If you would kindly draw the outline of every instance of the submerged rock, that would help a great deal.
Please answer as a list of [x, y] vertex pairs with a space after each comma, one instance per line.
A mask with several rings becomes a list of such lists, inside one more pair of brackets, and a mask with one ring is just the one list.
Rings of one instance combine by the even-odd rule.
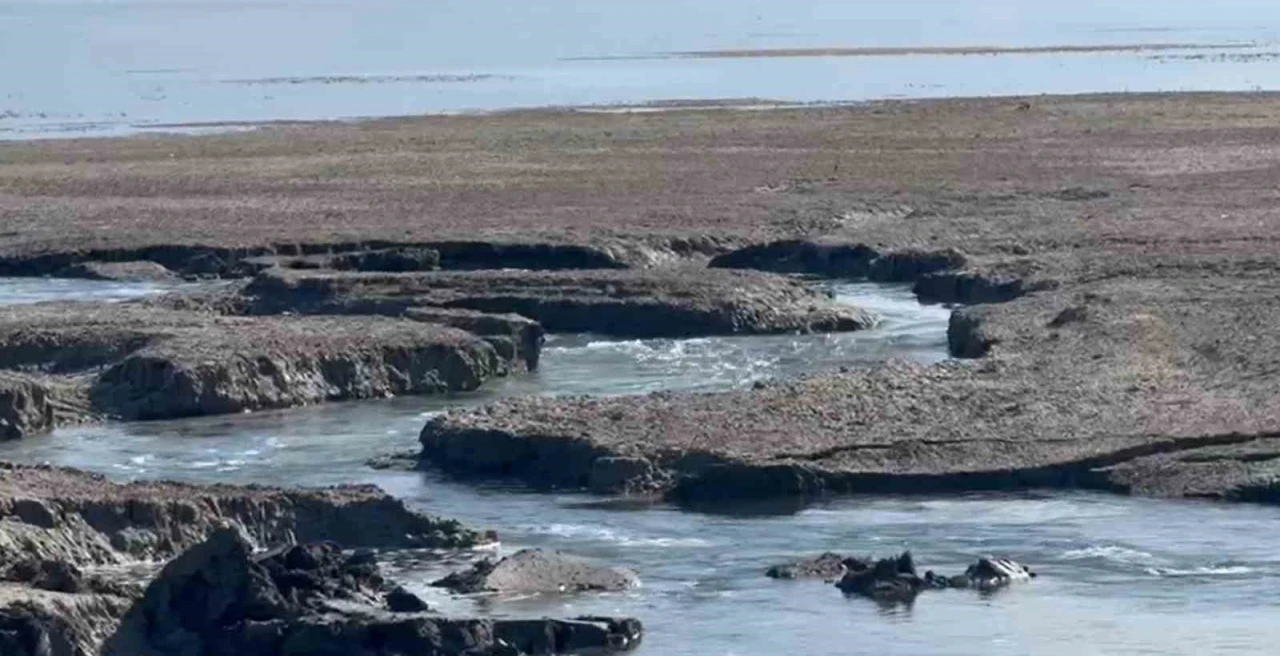
[[[1024, 565], [1008, 559], [989, 557], [984, 557], [975, 564], [969, 567], [960, 579], [964, 580], [967, 586], [985, 590], [997, 589], [1018, 582], [1024, 582], [1036, 577], [1036, 574]], [[951, 579], [952, 587], [956, 587], [957, 579]]]
[[771, 566], [766, 572], [766, 577], [778, 579], [812, 579], [837, 580], [843, 577], [848, 571], [861, 571], [867, 569], [867, 564], [859, 559], [828, 552], [815, 558], [802, 560]]
[[931, 589], [970, 588], [986, 591], [1002, 588], [1012, 583], [1029, 580], [1036, 576], [1030, 569], [1012, 560], [990, 557], [984, 557], [960, 575], [949, 577], [940, 576], [929, 570], [923, 576], [919, 575], [910, 552], [905, 552], [897, 557], [882, 559], [860, 569], [852, 569], [842, 577], [836, 585], [844, 594], [860, 596], [887, 602], [910, 602], [923, 591]]
[[619, 591], [639, 586], [639, 578], [633, 571], [621, 568], [599, 567], [560, 552], [551, 552], [538, 549], [527, 549], [497, 561], [483, 560], [468, 570], [452, 574], [431, 584], [462, 594], [489, 592], [503, 594], [555, 593], [570, 593], [590, 591]]
[[868, 567], [847, 573], [835, 584], [844, 594], [862, 596], [881, 601], [905, 602], [914, 599], [918, 593], [926, 587], [923, 579], [918, 575], [910, 552], [905, 552], [899, 556], [879, 560]]

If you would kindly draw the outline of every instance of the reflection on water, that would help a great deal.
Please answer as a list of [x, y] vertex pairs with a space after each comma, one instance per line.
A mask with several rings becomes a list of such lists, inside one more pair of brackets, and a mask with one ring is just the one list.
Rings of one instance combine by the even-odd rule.
[[[841, 296], [879, 310], [887, 319], [879, 330], [842, 335], [627, 341], [567, 337], [552, 341], [540, 373], [507, 381], [471, 395], [338, 404], [297, 410], [162, 422], [80, 427], [0, 447], [0, 458], [74, 465], [120, 477], [174, 478], [191, 481], [323, 485], [345, 482], [373, 482], [418, 507], [499, 531], [505, 552], [525, 546], [560, 548], [606, 563], [632, 567], [642, 575], [642, 588], [613, 595], [505, 600], [447, 598], [426, 584], [460, 562], [442, 563], [403, 553], [390, 558], [394, 574], [445, 612], [519, 616], [621, 614], [640, 617], [648, 629], [641, 656], [892, 654], [1260, 654], [1280, 640], [1274, 591], [1280, 572], [1280, 508], [1167, 501], [1072, 493], [842, 499], [816, 505], [733, 509], [740, 512], [690, 513], [664, 505], [528, 492], [516, 486], [460, 484], [432, 472], [372, 471], [361, 464], [373, 454], [410, 448], [429, 414], [516, 393], [632, 393], [663, 385], [695, 389], [736, 387], [759, 377], [790, 375], [811, 368], [895, 355], [931, 360], [944, 357], [946, 309], [919, 307], [901, 287], [840, 286]], [[959, 572], [981, 554], [1000, 554], [1029, 564], [1042, 574], [1036, 581], [990, 596], [953, 590], [924, 595], [912, 606], [879, 607], [819, 583], [771, 581], [762, 575], [769, 563], [828, 550], [858, 555], [889, 554], [909, 547], [922, 565], [943, 572]]]

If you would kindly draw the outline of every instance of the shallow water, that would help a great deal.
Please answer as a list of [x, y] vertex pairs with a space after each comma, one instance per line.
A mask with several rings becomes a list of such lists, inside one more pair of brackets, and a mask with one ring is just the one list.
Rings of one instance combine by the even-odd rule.
[[101, 301], [119, 301], [194, 286], [188, 283], [177, 283], [97, 281], [51, 278], [12, 278], [0, 277], [0, 305], [9, 305], [57, 301], [71, 301], [89, 298]]
[[[929, 360], [944, 358], [946, 310], [916, 305], [905, 289], [842, 284], [840, 295], [878, 308], [887, 318], [883, 328], [842, 337], [806, 336], [627, 342], [581, 337], [554, 339], [538, 374], [507, 381], [475, 394], [449, 398], [408, 398], [193, 420], [83, 427], [0, 447], [0, 458], [74, 465], [116, 476], [283, 484], [375, 483], [418, 507], [500, 531], [505, 552], [527, 545], [557, 548], [638, 570], [645, 584], [629, 594], [516, 600], [448, 599], [424, 587], [443, 567], [406, 556], [393, 560], [398, 575], [448, 612], [530, 616], [606, 613], [638, 616], [649, 629], [641, 655], [898, 654], [1270, 654], [1280, 632], [1273, 620], [1280, 602], [1273, 593], [1280, 570], [1280, 508], [1152, 500], [1069, 492], [935, 497], [869, 497], [837, 500], [808, 507], [743, 507], [730, 514], [696, 514], [665, 506], [636, 507], [588, 496], [533, 494], [512, 485], [461, 483], [432, 472], [373, 471], [361, 465], [370, 455], [413, 447], [425, 417], [442, 409], [516, 393], [631, 393], [663, 386], [704, 389], [740, 386], [754, 379], [896, 355]], [[989, 597], [958, 590], [924, 595], [912, 607], [883, 607], [861, 599], [845, 599], [832, 587], [817, 583], [768, 581], [762, 574], [767, 564], [830, 549], [853, 554], [882, 554], [912, 548], [920, 564], [944, 572], [959, 572], [980, 554], [997, 553], [1028, 563], [1043, 575], [1035, 581]]]
[[[362, 117], [555, 105], [628, 104], [674, 99], [765, 98], [792, 101], [852, 101], [883, 98], [1119, 91], [1280, 89], [1280, 6], [1268, 0], [1224, 0], [1213, 3], [1087, 0], [1054, 4], [1013, 0], [904, 0], [892, 4], [840, 0], [709, 0], [692, 3], [670, 0], [591, 2], [581, 0], [430, 2], [399, 0], [5, 0], [0, 3], [0, 58], [15, 65], [0, 67], [0, 138], [126, 134], [169, 124]], [[1033, 55], [829, 57], [725, 59], [653, 58], [671, 52], [728, 49], [876, 47], [1123, 45], [1146, 43], [1246, 46], [1240, 49]]]

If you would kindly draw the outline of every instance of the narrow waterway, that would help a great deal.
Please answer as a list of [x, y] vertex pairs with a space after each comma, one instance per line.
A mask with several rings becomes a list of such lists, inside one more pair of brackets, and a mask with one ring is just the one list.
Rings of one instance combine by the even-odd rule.
[[[540, 372], [498, 382], [475, 394], [435, 398], [406, 398], [181, 421], [79, 427], [0, 446], [0, 459], [70, 465], [127, 478], [309, 485], [374, 482], [417, 507], [500, 531], [504, 552], [530, 545], [556, 548], [638, 570], [645, 584], [638, 590], [615, 595], [507, 600], [444, 598], [425, 587], [444, 565], [407, 557], [394, 560], [398, 575], [447, 611], [541, 616], [599, 613], [637, 615], [649, 630], [640, 655], [832, 654], [1269, 654], [1280, 633], [1272, 619], [1280, 603], [1272, 592], [1280, 572], [1280, 508], [1167, 501], [1078, 493], [843, 499], [808, 507], [753, 507], [722, 515], [687, 513], [668, 506], [636, 506], [588, 496], [535, 494], [510, 485], [458, 483], [433, 472], [372, 471], [363, 464], [372, 455], [413, 448], [424, 420], [435, 412], [515, 394], [631, 394], [663, 389], [721, 390], [765, 379], [897, 356], [932, 362], [945, 358], [946, 308], [920, 306], [905, 288], [850, 283], [835, 288], [840, 298], [877, 309], [886, 319], [878, 329], [851, 334], [624, 341], [587, 336], [558, 336], [549, 343]], [[888, 553], [911, 548], [921, 564], [943, 572], [958, 572], [979, 555], [995, 552], [1027, 563], [1043, 574], [1037, 581], [990, 596], [954, 590], [922, 596], [912, 607], [883, 607], [861, 599], [845, 599], [830, 585], [768, 581], [762, 571], [772, 562], [828, 550], [867, 555]], [[0, 281], [0, 300], [111, 296], [118, 288], [80, 281], [25, 281], [21, 292]]]

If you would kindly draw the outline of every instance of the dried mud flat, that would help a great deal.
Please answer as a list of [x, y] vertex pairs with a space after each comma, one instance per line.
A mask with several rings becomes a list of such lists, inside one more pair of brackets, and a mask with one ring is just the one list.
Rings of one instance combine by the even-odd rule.
[[220, 136], [0, 144], [0, 271], [45, 274], [88, 260], [152, 260], [185, 274], [232, 273], [250, 259], [405, 244], [438, 250], [443, 269], [736, 267], [914, 281], [923, 298], [975, 303], [952, 316], [951, 349], [966, 359], [930, 368], [897, 364], [826, 374], [724, 394], [668, 394], [618, 399], [512, 400], [435, 419], [423, 432], [425, 458], [456, 471], [518, 476], [538, 485], [667, 494], [689, 500], [862, 491], [924, 491], [1063, 485], [1155, 494], [1271, 501], [1280, 457], [1280, 340], [1272, 328], [1280, 317], [1280, 230], [1274, 208], [1280, 159], [1279, 98], [1265, 93], [956, 100], [749, 112], [714, 110], [608, 114], [555, 111], [292, 126]]

